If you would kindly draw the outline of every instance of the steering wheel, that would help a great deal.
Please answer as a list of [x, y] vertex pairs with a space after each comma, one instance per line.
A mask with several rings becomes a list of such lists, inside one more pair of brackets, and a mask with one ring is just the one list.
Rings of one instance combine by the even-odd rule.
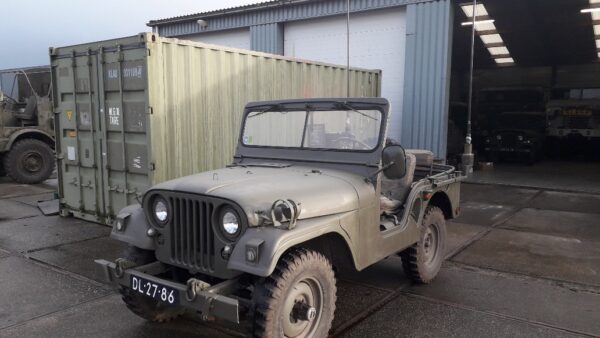
[[333, 144], [336, 149], [350, 149], [367, 150], [371, 149], [371, 146], [361, 141], [354, 139], [356, 138], [346, 136], [342, 136], [334, 140], [333, 139]]

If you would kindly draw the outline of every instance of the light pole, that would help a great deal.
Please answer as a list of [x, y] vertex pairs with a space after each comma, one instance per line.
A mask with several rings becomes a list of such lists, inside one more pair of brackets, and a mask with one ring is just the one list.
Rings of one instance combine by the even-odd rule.
[[472, 132], [471, 128], [473, 91], [473, 79], [474, 57], [475, 31], [475, 25], [477, 12], [476, 8], [477, 0], [473, 0], [472, 6], [471, 45], [469, 80], [468, 104], [467, 121], [467, 127], [464, 148], [464, 152], [461, 157], [463, 171], [468, 175], [473, 172], [474, 156], [472, 149]]
[[347, 5], [346, 7], [347, 11], [346, 22], [347, 44], [346, 48], [347, 56], [346, 81], [346, 96], [350, 98], [350, 76], [349, 72], [350, 64], [350, 14], [350, 0], [347, 0]]

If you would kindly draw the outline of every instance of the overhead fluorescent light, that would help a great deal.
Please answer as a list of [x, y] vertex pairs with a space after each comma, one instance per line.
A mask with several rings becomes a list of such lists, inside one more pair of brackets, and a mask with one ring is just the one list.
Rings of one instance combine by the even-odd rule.
[[485, 35], [480, 35], [480, 37], [482, 40], [484, 44], [490, 44], [503, 43], [503, 41], [500, 35], [501, 34], [489, 34]]
[[600, 57], [600, 52], [597, 53], [598, 57], [599, 59]]
[[597, 49], [600, 49], [600, 39], [596, 39], [598, 40], [594, 40], [596, 41], [596, 45]]
[[498, 58], [494, 59], [496, 63], [503, 64], [510, 63], [514, 63], [514, 61], [512, 57], [508, 57], [506, 58]]
[[591, 13], [592, 17], [592, 21], [593, 20], [595, 21], [600, 20], [600, 12], [593, 12]]
[[595, 36], [600, 36], [600, 25], [594, 25], [594, 32]]
[[483, 22], [485, 23], [477, 24], [474, 27], [476, 31], [496, 31], [496, 27], [494, 23], [492, 22]]
[[600, 0], [590, 0], [590, 2], [589, 0], [590, 4], [598, 4], [596, 3], [600, 4]]
[[[487, 20], [483, 20], [475, 21], [475, 25], [486, 24], [493, 23], [496, 21], [493, 19], [489, 19]], [[464, 26], [468, 26], [473, 24], [472, 20], [467, 22], [462, 22], [461, 25]]]
[[508, 55], [509, 53], [508, 49], [505, 47], [489, 47], [487, 48], [491, 55]]
[[581, 9], [580, 12], [583, 13], [589, 13], [600, 12], [600, 7], [596, 7], [598, 8], [591, 8]]
[[[487, 16], [488, 14], [487, 10], [486, 9], [483, 4], [477, 4], [475, 10], [476, 11], [475, 16]], [[464, 5], [460, 7], [468, 18], [474, 17], [473, 16], [473, 6], [471, 5]]]

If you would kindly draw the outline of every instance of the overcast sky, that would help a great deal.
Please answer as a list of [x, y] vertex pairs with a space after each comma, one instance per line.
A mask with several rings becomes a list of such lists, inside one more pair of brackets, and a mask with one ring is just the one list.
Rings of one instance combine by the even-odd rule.
[[201, 0], [0, 0], [0, 69], [45, 65], [49, 64], [48, 47], [57, 47], [99, 40], [126, 36], [152, 30], [145, 24], [150, 20], [190, 14], [205, 11], [261, 2], [256, 0], [221, 0], [217, 1]]

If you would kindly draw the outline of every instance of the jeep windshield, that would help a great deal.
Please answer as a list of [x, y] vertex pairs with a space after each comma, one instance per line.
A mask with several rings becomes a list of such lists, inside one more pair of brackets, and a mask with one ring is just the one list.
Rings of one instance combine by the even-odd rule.
[[256, 147], [266, 147], [350, 151], [372, 151], [378, 147], [382, 126], [382, 113], [378, 110], [357, 110], [353, 109], [343, 110], [274, 110], [255, 111], [248, 113], [243, 130], [242, 141], [245, 146]]

